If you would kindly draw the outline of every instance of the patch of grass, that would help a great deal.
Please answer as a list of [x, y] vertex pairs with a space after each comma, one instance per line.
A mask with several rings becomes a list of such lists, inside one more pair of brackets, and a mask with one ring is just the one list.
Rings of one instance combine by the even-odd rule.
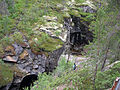
[[9, 68], [10, 67], [4, 64], [1, 64], [0, 62], [0, 87], [6, 85], [11, 82], [12, 82], [13, 78], [13, 71]]
[[82, 3], [86, 1], [85, 0], [74, 0], [78, 3]]
[[12, 43], [11, 39], [9, 39], [11, 38], [7, 36], [3, 38], [0, 40], [1, 47], [2, 45], [4, 49], [5, 47], [11, 45]]
[[11, 35], [11, 40], [12, 38], [13, 42], [15, 42], [19, 44], [21, 44], [23, 41], [22, 33], [18, 32], [15, 32], [15, 33]]
[[4, 52], [3, 46], [0, 44], [0, 57], [3, 56]]

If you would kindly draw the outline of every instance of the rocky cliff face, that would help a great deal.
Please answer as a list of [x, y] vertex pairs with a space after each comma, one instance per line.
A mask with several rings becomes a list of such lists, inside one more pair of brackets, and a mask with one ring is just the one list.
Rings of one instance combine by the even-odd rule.
[[[18, 72], [17, 74], [17, 71], [16, 71], [10, 74], [14, 74], [14, 77], [12, 75], [11, 78], [14, 78], [13, 81], [11, 81], [13, 86], [14, 83], [16, 85], [20, 83], [22, 79], [22, 77], [28, 74], [34, 74], [38, 75], [38, 73], [40, 73], [47, 72], [47, 73], [51, 72], [56, 68], [59, 58], [62, 53], [64, 49], [63, 47], [59, 48], [60, 49], [55, 50], [52, 52], [47, 52], [47, 57], [44, 53], [40, 52], [42, 53], [34, 53], [31, 49], [28, 42], [27, 41], [26, 39], [26, 44], [22, 45], [16, 43], [11, 45], [11, 46], [6, 47], [5, 52], [3, 59], [4, 62], [7, 63], [17, 66], [15, 67], [19, 69], [17, 70], [22, 73], [23, 71], [25, 74], [21, 76]], [[10, 84], [10, 81], [9, 82]]]

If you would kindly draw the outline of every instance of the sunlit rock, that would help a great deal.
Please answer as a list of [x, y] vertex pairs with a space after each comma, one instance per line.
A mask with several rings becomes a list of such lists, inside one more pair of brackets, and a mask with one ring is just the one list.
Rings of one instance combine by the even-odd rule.
[[27, 55], [28, 57], [28, 53], [25, 49], [22, 54], [19, 56], [22, 61], [23, 58], [24, 60]]

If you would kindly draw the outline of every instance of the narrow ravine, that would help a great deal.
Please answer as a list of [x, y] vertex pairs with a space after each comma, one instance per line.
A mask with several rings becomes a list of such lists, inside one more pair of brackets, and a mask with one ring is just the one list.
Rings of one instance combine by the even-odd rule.
[[[93, 35], [92, 31], [89, 31], [89, 27], [90, 23], [94, 20], [94, 14], [96, 11], [95, 9], [91, 7], [87, 4], [80, 5], [75, 3], [75, 1], [71, 1], [73, 2], [66, 2], [66, 6], [61, 7], [58, 3], [58, 8], [60, 8], [60, 12], [64, 13], [69, 15], [63, 15], [62, 17], [58, 17], [53, 15], [43, 15], [42, 18], [45, 22], [44, 24], [40, 24], [39, 22], [33, 24], [31, 31], [32, 32], [28, 32], [20, 29], [25, 29], [27, 26], [23, 28], [20, 26], [22, 21], [27, 20], [23, 17], [26, 16], [22, 13], [19, 15], [22, 17], [17, 18], [16, 25], [13, 29], [13, 31], [9, 36], [10, 38], [14, 38], [15, 40], [14, 39], [15, 42], [5, 47], [4, 54], [2, 57], [2, 61], [6, 64], [8, 64], [15, 67], [15, 71], [13, 71], [13, 80], [6, 85], [1, 88], [0, 89], [3, 90], [24, 90], [23, 88], [29, 87], [34, 84], [32, 83], [38, 78], [38, 74], [46, 72], [47, 74], [54, 71], [56, 68], [61, 57], [65, 57], [67, 61], [68, 56], [70, 58], [69, 61], [75, 62], [78, 67], [82, 68], [82, 62], [85, 62], [89, 59], [82, 56], [82, 52], [84, 52], [84, 46], [90, 44], [88, 43], [93, 41]], [[61, 18], [63, 22], [64, 23], [60, 23], [59, 19]], [[76, 8], [80, 8], [84, 11], [81, 11]], [[91, 18], [86, 18], [91, 14]], [[29, 37], [28, 33], [32, 33]], [[55, 11], [57, 11], [56, 8]]]

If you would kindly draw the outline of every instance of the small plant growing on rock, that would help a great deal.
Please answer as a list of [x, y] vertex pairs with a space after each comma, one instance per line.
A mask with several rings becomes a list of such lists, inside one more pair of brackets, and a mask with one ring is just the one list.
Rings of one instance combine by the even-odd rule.
[[19, 32], [15, 32], [11, 37], [13, 40], [14, 41], [17, 43], [22, 43], [23, 42], [23, 38], [21, 33]]

